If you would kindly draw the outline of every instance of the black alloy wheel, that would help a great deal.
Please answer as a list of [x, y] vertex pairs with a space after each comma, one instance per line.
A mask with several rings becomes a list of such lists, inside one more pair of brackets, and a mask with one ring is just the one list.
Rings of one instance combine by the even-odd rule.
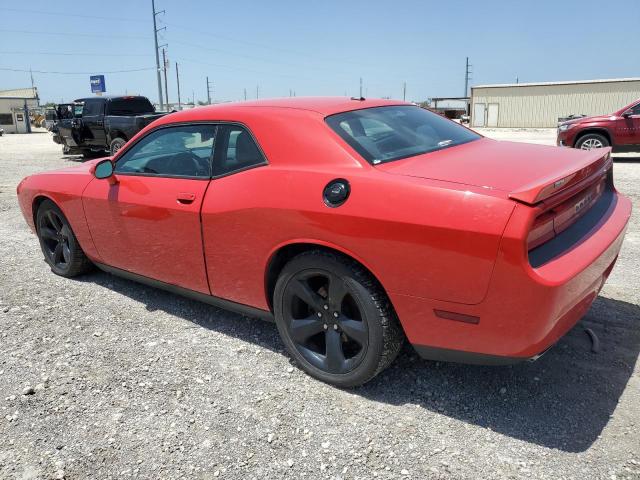
[[54, 273], [67, 277], [71, 277], [89, 270], [92, 264], [85, 255], [80, 246], [66, 218], [60, 209], [50, 200], [46, 200], [40, 206], [37, 213], [37, 232], [45, 259]]
[[39, 230], [43, 243], [45, 255], [53, 266], [63, 269], [67, 268], [71, 260], [71, 256], [69, 244], [69, 238], [70, 232], [69, 228], [55, 211], [50, 209], [46, 214], [41, 217], [39, 225]]
[[289, 334], [293, 340], [297, 350], [314, 366], [324, 371], [334, 374], [344, 374], [354, 369], [362, 360], [368, 346], [368, 328], [361, 309], [341, 278], [327, 270], [304, 270], [293, 276], [286, 288], [284, 301], [287, 306], [284, 314]]
[[274, 308], [279, 331], [289, 351], [303, 369], [313, 376], [325, 382], [344, 387], [355, 386], [364, 383], [388, 366], [397, 354], [402, 344], [403, 336], [402, 331], [384, 292], [364, 269], [351, 260], [324, 251], [311, 251], [297, 256], [286, 265], [276, 285]]

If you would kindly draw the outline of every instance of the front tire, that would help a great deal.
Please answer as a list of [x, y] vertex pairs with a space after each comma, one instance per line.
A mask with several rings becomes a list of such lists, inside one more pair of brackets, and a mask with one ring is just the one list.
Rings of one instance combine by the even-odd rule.
[[277, 327], [288, 351], [302, 369], [315, 378], [339, 387], [352, 387], [364, 384], [390, 365], [402, 347], [404, 335], [389, 300], [378, 282], [356, 262], [332, 253], [321, 251], [309, 251], [295, 257], [287, 263], [277, 281], [274, 296], [274, 310]]
[[37, 233], [45, 260], [55, 274], [65, 277], [73, 277], [89, 271], [93, 265], [86, 256], [76, 238], [66, 218], [60, 209], [51, 200], [45, 200], [38, 208], [36, 220]]
[[602, 135], [593, 133], [590, 133], [580, 137], [576, 143], [575, 148], [586, 150], [592, 150], [592, 149], [608, 147], [610, 145], [608, 139]]

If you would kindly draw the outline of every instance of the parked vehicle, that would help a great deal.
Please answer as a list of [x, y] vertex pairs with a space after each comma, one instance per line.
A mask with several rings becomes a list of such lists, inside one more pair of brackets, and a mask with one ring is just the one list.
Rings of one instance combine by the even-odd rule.
[[87, 157], [93, 156], [107, 152], [113, 155], [130, 139], [143, 128], [158, 118], [167, 114], [156, 112], [152, 104], [146, 97], [138, 96], [130, 96], [110, 97], [106, 96], [79, 99], [74, 102], [74, 115], [59, 122], [57, 126], [59, 139], [62, 143], [66, 153], [81, 153]]
[[55, 274], [71, 278], [96, 265], [103, 270], [253, 316], [274, 319], [287, 349], [302, 369], [319, 379], [345, 388], [367, 382], [391, 363], [406, 338], [424, 358], [475, 363], [503, 364], [540, 357], [586, 313], [614, 266], [630, 215], [631, 202], [615, 190], [610, 149], [584, 151], [490, 140], [432, 112], [398, 101], [336, 98], [293, 98], [217, 105], [170, 114], [148, 126], [112, 157], [27, 177], [18, 186], [19, 203], [27, 223], [38, 236], [46, 260]]
[[635, 151], [640, 151], [640, 100], [639, 100], [609, 115], [583, 117], [559, 123], [557, 135], [557, 145], [578, 148], [586, 150], [611, 146], [614, 152]]

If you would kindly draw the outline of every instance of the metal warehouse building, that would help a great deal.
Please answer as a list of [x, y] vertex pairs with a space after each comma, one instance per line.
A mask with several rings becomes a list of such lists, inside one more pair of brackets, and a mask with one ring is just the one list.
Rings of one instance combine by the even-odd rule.
[[29, 109], [39, 107], [39, 101], [37, 88], [26, 88], [0, 91], [0, 128], [4, 129], [5, 133], [26, 133], [29, 129], [29, 118], [25, 111], [25, 106]]
[[601, 115], [616, 111], [640, 97], [640, 78], [555, 82], [487, 85], [471, 87], [471, 125], [475, 127], [556, 127], [559, 118], [566, 117], [572, 114]]

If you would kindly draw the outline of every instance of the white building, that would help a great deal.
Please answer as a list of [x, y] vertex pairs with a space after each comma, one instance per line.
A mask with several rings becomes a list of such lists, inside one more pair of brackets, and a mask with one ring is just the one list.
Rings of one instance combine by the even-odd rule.
[[35, 108], [39, 107], [39, 99], [36, 87], [31, 88], [26, 88], [0, 91], [0, 128], [4, 129], [4, 133], [24, 133], [28, 132], [29, 120], [28, 116], [25, 112], [25, 101], [28, 108]]
[[618, 79], [533, 83], [505, 84], [475, 86], [471, 88], [471, 125], [477, 127], [557, 127], [558, 119], [572, 114], [601, 115], [611, 113], [640, 98], [640, 78], [624, 78]]

